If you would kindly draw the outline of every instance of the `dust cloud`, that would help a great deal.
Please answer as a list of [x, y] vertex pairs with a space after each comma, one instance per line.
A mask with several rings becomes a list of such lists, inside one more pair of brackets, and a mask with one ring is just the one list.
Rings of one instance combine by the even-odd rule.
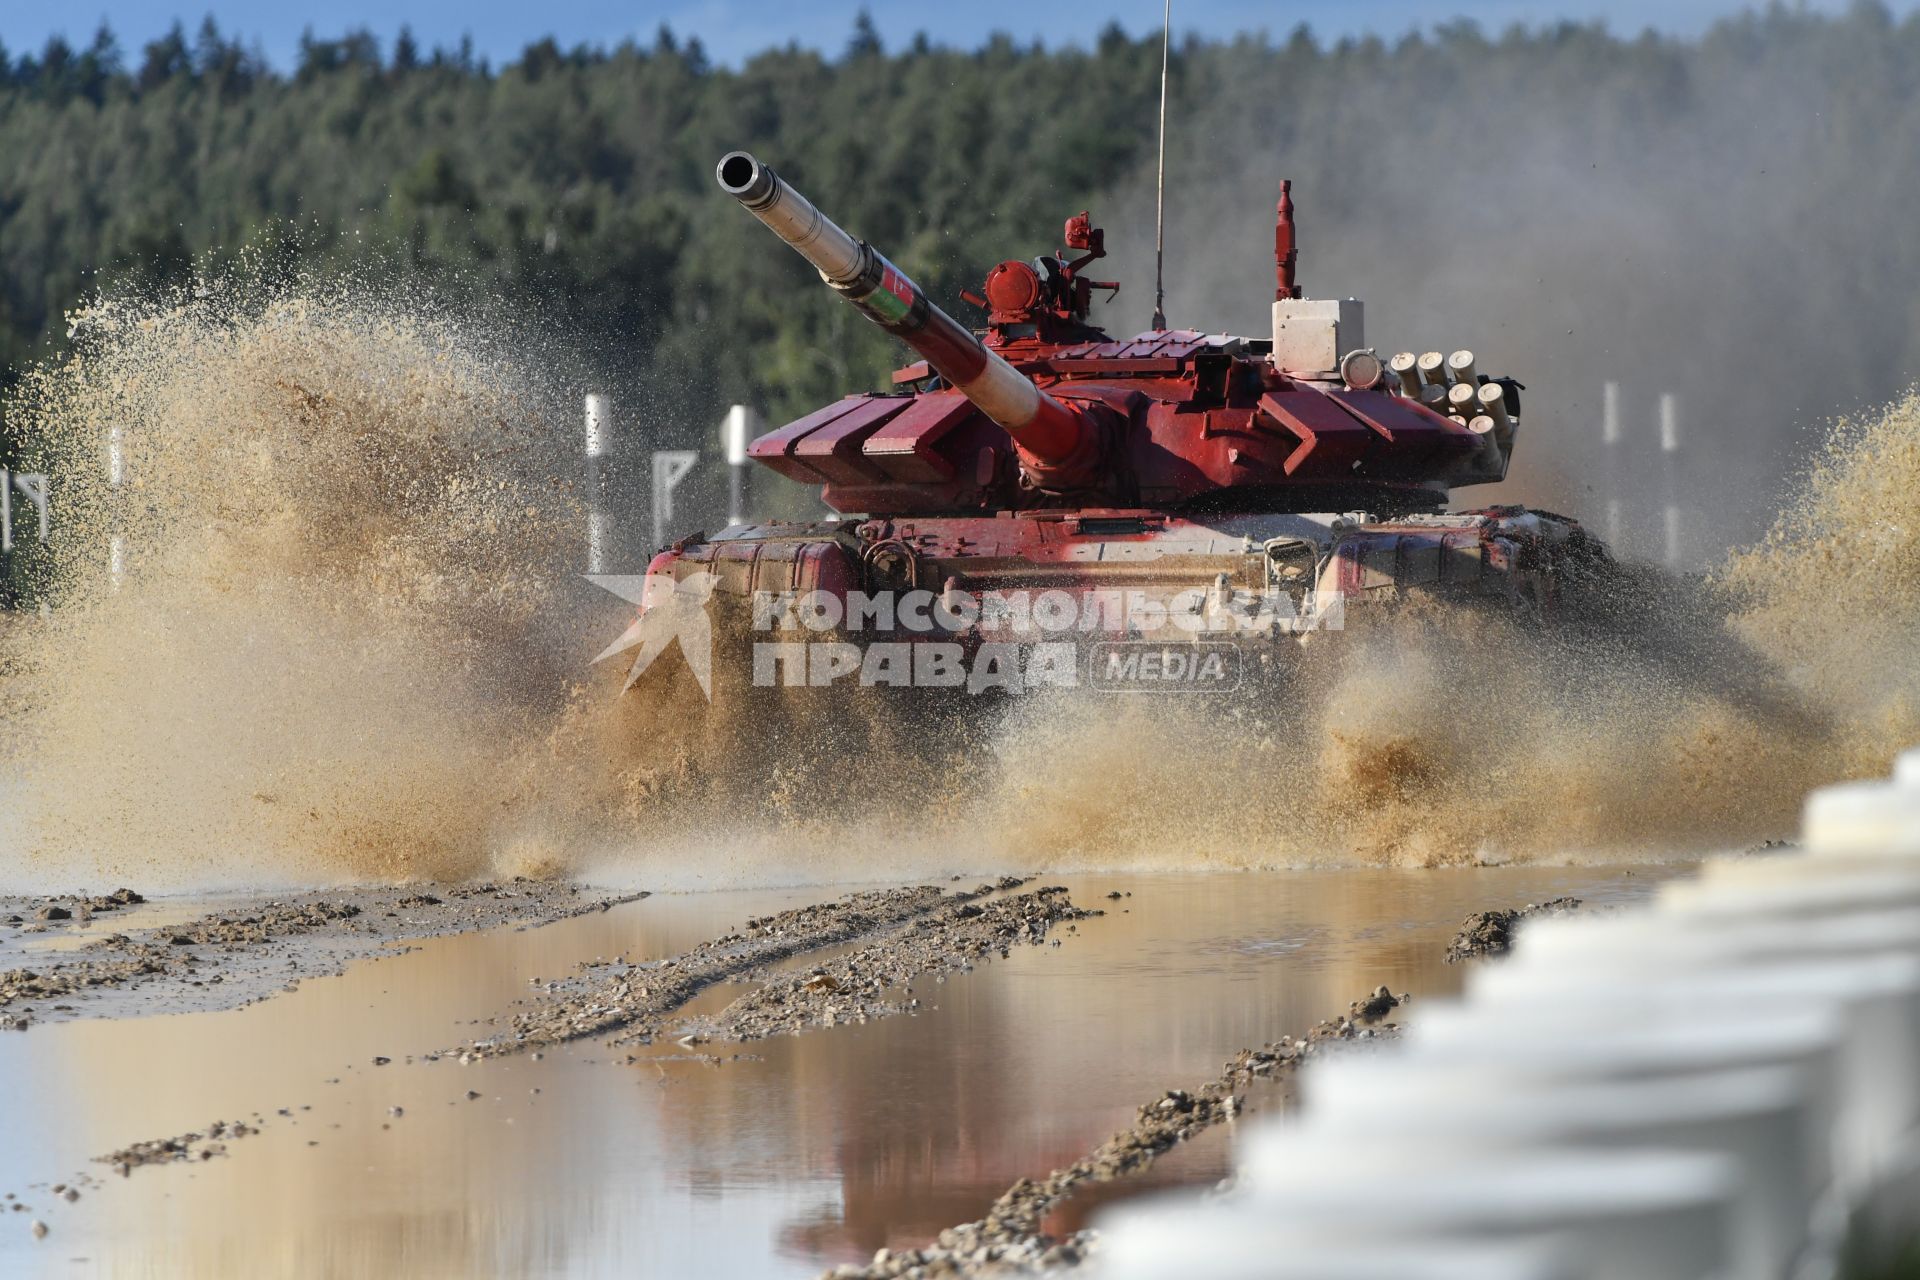
[[1895, 754], [1920, 742], [1920, 389], [1882, 408], [1837, 420], [1760, 540], [1730, 553], [1703, 582], [1630, 565], [1620, 581], [1544, 629], [1497, 615], [1419, 608], [1310, 643], [1295, 699], [1262, 723], [1223, 717], [1206, 699], [1028, 708], [1007, 727], [989, 829], [1009, 855], [1179, 866], [1348, 866], [1661, 859], [1793, 835], [1806, 789], [1849, 778], [1885, 775]]
[[[187, 296], [103, 299], [72, 317], [73, 354], [29, 372], [6, 410], [56, 480], [59, 517], [41, 617], [18, 617], [3, 635], [9, 868], [30, 881], [117, 877], [159, 887], [223, 882], [455, 877], [547, 860], [550, 827], [539, 757], [585, 663], [571, 600], [579, 522], [553, 406], [564, 403], [517, 335], [346, 283], [261, 286], [241, 279]], [[110, 484], [110, 442], [118, 441], [124, 483]]]
[[[1421, 606], [1311, 642], [1283, 697], [1234, 705], [1208, 697], [1029, 696], [994, 718], [925, 709], [914, 690], [753, 690], [722, 660], [712, 709], [673, 662], [620, 696], [620, 672], [588, 661], [622, 625], [620, 604], [579, 584], [583, 521], [572, 483], [574, 395], [534, 334], [361, 286], [298, 283], [157, 300], [107, 298], [74, 317], [74, 354], [31, 372], [7, 407], [58, 479], [60, 522], [42, 617], [15, 617], [2, 633], [7, 875], [37, 887], [135, 879], [145, 888], [571, 873], [656, 888], [889, 879], [1015, 868], [1397, 866], [1660, 857], [1791, 833], [1805, 787], [1878, 768], [1916, 737], [1911, 640], [1920, 617], [1920, 398], [1842, 422], [1771, 533], [1702, 585], [1637, 570], [1545, 630], [1507, 617]], [[108, 441], [118, 430], [126, 479], [108, 483]], [[118, 582], [108, 550], [125, 545]]]
[[1176, 868], [1406, 866], [1663, 860], [1792, 834], [1803, 789], [1833, 775], [1818, 738], [1803, 736], [1812, 718], [1764, 704], [1635, 648], [1585, 643], [1478, 612], [1399, 617], [1355, 633], [1322, 636], [1286, 713], [1260, 724], [1236, 724], [1203, 698], [1062, 707], [1016, 721], [1004, 744], [1004, 781], [990, 801], [994, 830], [1013, 860], [1068, 850], [1090, 867], [1121, 854], [1123, 864]]
[[1570, 585], [1566, 612], [1552, 623], [1424, 601], [1372, 618], [1350, 609], [1350, 630], [1313, 637], [1283, 690], [1271, 699], [1031, 694], [987, 725], [878, 704], [763, 706], [743, 718], [752, 728], [720, 751], [759, 792], [760, 812], [779, 812], [778, 826], [731, 821], [719, 837], [692, 821], [684, 827], [692, 862], [718, 881], [786, 874], [859, 878], [954, 870], [1214, 869], [1657, 861], [1792, 837], [1806, 790], [1846, 778], [1885, 774], [1895, 753], [1920, 742], [1920, 683], [1913, 675], [1920, 610], [1920, 393], [1838, 422], [1761, 540], [1730, 555], [1704, 579], [1628, 564], [1607, 581]]

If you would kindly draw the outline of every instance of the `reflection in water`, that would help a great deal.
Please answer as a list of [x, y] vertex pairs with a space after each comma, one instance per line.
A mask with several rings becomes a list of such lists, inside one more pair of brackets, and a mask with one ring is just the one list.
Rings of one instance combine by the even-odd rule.
[[[1129, 1121], [1138, 1103], [1213, 1076], [1236, 1049], [1300, 1031], [1379, 983], [1424, 994], [1450, 990], [1460, 975], [1440, 962], [1446, 940], [1467, 911], [1569, 893], [1607, 901], [1650, 889], [1655, 871], [1491, 869], [1065, 878], [1077, 901], [1109, 910], [1054, 946], [1023, 948], [970, 974], [920, 987], [921, 1014], [742, 1046], [746, 1058], [711, 1065], [668, 1045], [625, 1058], [598, 1045], [463, 1066], [405, 1060], [470, 1036], [473, 1022], [592, 957], [667, 955], [752, 916], [822, 895], [821, 891], [664, 896], [538, 930], [440, 940], [238, 1012], [42, 1026], [0, 1042], [0, 1088], [33, 1101], [0, 1149], [0, 1190], [20, 1191], [35, 1210], [0, 1220], [0, 1271], [47, 1269], [75, 1257], [112, 1276], [251, 1276], [270, 1274], [797, 1276], [927, 1239], [946, 1226], [978, 1217], [1010, 1182], [1070, 1163]], [[57, 1209], [43, 1185], [72, 1175], [98, 1152], [258, 1112], [269, 1128], [206, 1165], [148, 1169]], [[1152, 1181], [1207, 1181], [1224, 1171], [1226, 1138], [1216, 1133], [1161, 1161]], [[54, 1234], [35, 1243], [24, 1227], [45, 1217]]]

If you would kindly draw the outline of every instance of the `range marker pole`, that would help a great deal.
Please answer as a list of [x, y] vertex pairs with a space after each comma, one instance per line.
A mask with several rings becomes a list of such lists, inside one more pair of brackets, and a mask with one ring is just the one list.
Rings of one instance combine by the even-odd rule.
[[1622, 553], [1625, 528], [1625, 517], [1622, 493], [1623, 466], [1622, 429], [1620, 410], [1620, 388], [1618, 382], [1609, 380], [1603, 386], [1602, 439], [1603, 449], [1602, 482], [1605, 487], [1605, 518], [1606, 542], [1616, 555]]
[[587, 573], [607, 574], [612, 556], [612, 519], [609, 507], [609, 456], [612, 448], [613, 428], [611, 404], [608, 395], [587, 394], [584, 403], [584, 447], [588, 518], [586, 534], [587, 546]]
[[759, 432], [762, 422], [760, 415], [748, 406], [735, 403], [729, 409], [722, 425], [723, 444], [729, 472], [728, 526], [734, 526], [746, 523], [743, 511], [743, 491], [744, 469], [748, 462], [748, 444], [751, 437]]
[[1679, 500], [1679, 480], [1680, 444], [1676, 396], [1670, 392], [1661, 394], [1659, 401], [1659, 415], [1664, 497], [1664, 554], [1666, 567], [1676, 571], [1682, 567], [1683, 539], [1682, 513]]

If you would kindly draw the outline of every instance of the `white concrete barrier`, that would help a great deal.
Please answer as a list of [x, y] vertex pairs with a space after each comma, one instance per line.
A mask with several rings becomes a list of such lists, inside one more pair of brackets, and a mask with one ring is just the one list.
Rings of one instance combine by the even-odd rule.
[[1394, 1068], [1371, 1060], [1348, 1060], [1336, 1070], [1310, 1072], [1305, 1081], [1307, 1105], [1296, 1123], [1352, 1139], [1469, 1146], [1483, 1153], [1542, 1147], [1607, 1149], [1665, 1148], [1725, 1157], [1737, 1173], [1730, 1222], [1735, 1258], [1747, 1274], [1780, 1274], [1806, 1244], [1805, 1208], [1824, 1185], [1825, 1164], [1804, 1078], [1794, 1069], [1777, 1067], [1703, 1073], [1679, 1078], [1548, 1085], [1503, 1078], [1467, 1082]]
[[1599, 1280], [1821, 1280], [1836, 1275], [1844, 1245], [1871, 1264], [1915, 1243], [1920, 1184], [1920, 752], [1907, 753], [1890, 780], [1827, 788], [1807, 798], [1802, 851], [1712, 860], [1638, 909], [1528, 921], [1510, 956], [1482, 963], [1457, 1001], [1432, 1001], [1410, 1014], [1403, 1037], [1331, 1050], [1304, 1069], [1297, 1111], [1243, 1126], [1231, 1190], [1123, 1203], [1100, 1216], [1099, 1279], [1535, 1275]]
[[1322, 1128], [1286, 1130], [1245, 1146], [1239, 1161], [1243, 1200], [1251, 1211], [1272, 1222], [1288, 1222], [1355, 1241], [1492, 1240], [1531, 1236], [1559, 1237], [1569, 1263], [1591, 1280], [1694, 1280], [1712, 1274], [1729, 1252], [1738, 1173], [1730, 1161], [1716, 1156], [1668, 1150], [1599, 1151], [1555, 1148], [1461, 1151], [1452, 1139], [1421, 1143], [1398, 1137], [1367, 1140]]
[[1568, 1262], [1569, 1242], [1545, 1237], [1508, 1241], [1378, 1239], [1370, 1232], [1344, 1236], [1309, 1225], [1251, 1215], [1239, 1207], [1167, 1197], [1112, 1215], [1104, 1237], [1099, 1273], [1104, 1280], [1153, 1280], [1173, 1276], [1203, 1276], [1215, 1280], [1580, 1280], [1585, 1275]]

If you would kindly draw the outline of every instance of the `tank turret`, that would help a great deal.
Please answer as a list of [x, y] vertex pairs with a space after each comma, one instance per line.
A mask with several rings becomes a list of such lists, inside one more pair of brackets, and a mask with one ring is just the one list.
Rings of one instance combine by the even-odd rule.
[[1471, 360], [1396, 377], [1362, 340], [1361, 305], [1353, 299], [1308, 299], [1296, 282], [1298, 256], [1290, 184], [1283, 184], [1276, 212], [1276, 284], [1272, 337], [1249, 338], [1165, 328], [1116, 341], [1088, 321], [1090, 293], [1119, 286], [1086, 278], [1082, 269], [1105, 254], [1104, 234], [1084, 211], [1067, 221], [1061, 253], [998, 263], [987, 275], [981, 293], [962, 296], [988, 313], [980, 335], [953, 318], [874, 248], [844, 231], [752, 154], [736, 150], [716, 167], [719, 185], [812, 264], [828, 284], [923, 358], [895, 376], [911, 393], [853, 395], [757, 440], [751, 456], [789, 478], [821, 485], [828, 505], [845, 512], [912, 514], [1054, 507], [1204, 504], [1213, 509], [1438, 509], [1451, 488], [1503, 478], [1518, 410], [1517, 383], [1480, 377]]
[[[1020, 449], [1025, 470], [1036, 479], [1067, 482], [1087, 476], [1101, 455], [1101, 435], [1113, 425], [1097, 407], [1068, 405], [1046, 393], [925, 296], [920, 287], [866, 242], [854, 239], [750, 153], [735, 150], [722, 158], [715, 171], [721, 187], [818, 270], [823, 279], [869, 319], [913, 348], [940, 377], [1007, 433]], [[1038, 272], [1024, 263], [1001, 264], [987, 286], [989, 296], [1005, 302], [1009, 312], [1038, 307], [1046, 294]]]

